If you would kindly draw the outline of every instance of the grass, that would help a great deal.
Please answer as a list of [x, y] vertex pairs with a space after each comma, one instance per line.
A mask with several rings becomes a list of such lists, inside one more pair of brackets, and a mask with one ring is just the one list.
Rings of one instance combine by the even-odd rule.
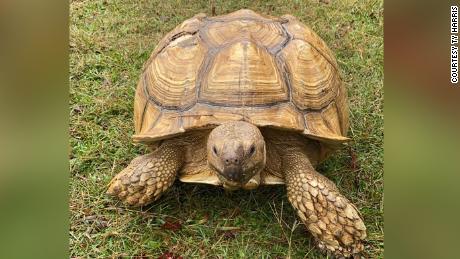
[[[314, 247], [310, 236], [296, 218], [289, 204], [283, 187], [265, 187], [252, 191], [227, 192], [215, 187], [177, 183], [156, 203], [141, 209], [128, 208], [105, 196], [106, 186], [112, 177], [127, 165], [132, 158], [147, 151], [145, 147], [133, 145], [130, 138], [133, 133], [133, 107], [134, 91], [142, 66], [157, 43], [164, 35], [182, 21], [200, 12], [210, 13], [209, 1], [137, 1], [78, 0], [70, 2], [70, 63], [71, 67], [70, 82], [70, 164], [71, 168], [70, 193], [70, 257], [142, 257], [146, 258], [173, 255], [185, 258], [314, 258], [325, 258]], [[313, 28], [328, 44], [336, 55], [348, 92], [351, 114], [351, 129], [349, 135], [353, 141], [320, 166], [319, 170], [334, 181], [345, 195], [360, 208], [369, 232], [366, 244], [366, 258], [383, 258], [384, 245], [383, 216], [383, 1], [360, 1], [344, 0], [340, 1], [248, 1], [216, 1], [216, 13], [221, 14], [244, 8], [273, 15], [292, 14]]]

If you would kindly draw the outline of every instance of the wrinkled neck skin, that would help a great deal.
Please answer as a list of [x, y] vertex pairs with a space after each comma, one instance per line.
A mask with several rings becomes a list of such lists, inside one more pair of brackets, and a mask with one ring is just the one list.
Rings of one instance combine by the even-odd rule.
[[207, 141], [207, 158], [209, 166], [215, 171], [218, 177], [223, 184], [224, 188], [231, 190], [242, 188], [245, 189], [253, 189], [258, 187], [260, 183], [260, 173], [265, 166], [266, 160], [266, 151], [264, 139], [259, 129], [252, 124], [241, 121], [233, 121], [221, 125], [212, 130]]

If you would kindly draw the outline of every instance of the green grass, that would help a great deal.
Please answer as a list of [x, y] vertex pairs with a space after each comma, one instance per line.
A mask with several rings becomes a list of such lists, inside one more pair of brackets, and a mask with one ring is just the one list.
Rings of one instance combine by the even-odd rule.
[[[133, 133], [133, 103], [135, 87], [143, 64], [161, 37], [182, 21], [200, 12], [210, 13], [209, 1], [133, 1], [81, 0], [70, 3], [70, 62], [71, 66], [70, 83], [70, 164], [71, 168], [70, 197], [70, 253], [72, 257], [157, 257], [168, 251], [186, 258], [287, 258], [324, 258], [314, 247], [310, 235], [298, 221], [286, 197], [284, 187], [263, 187], [253, 191], [238, 191], [229, 193], [215, 187], [177, 183], [156, 203], [142, 209], [128, 208], [105, 196], [106, 186], [112, 177], [127, 165], [132, 158], [147, 151], [144, 146], [133, 146], [130, 137]], [[383, 13], [383, 1], [350, 1], [344, 0], [328, 3], [312, 1], [216, 1], [216, 13], [221, 14], [244, 8], [272, 15], [293, 14], [310, 26], [325, 40], [336, 55], [348, 92], [351, 114], [351, 129], [349, 135], [353, 141], [320, 166], [319, 170], [334, 181], [345, 195], [360, 208], [368, 230], [366, 245], [367, 258], [383, 258]], [[171, 227], [165, 229], [165, 222]]]

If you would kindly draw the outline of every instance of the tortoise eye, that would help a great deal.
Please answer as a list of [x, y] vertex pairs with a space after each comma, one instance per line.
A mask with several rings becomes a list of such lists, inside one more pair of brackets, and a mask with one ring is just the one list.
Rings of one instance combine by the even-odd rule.
[[253, 144], [250, 148], [249, 153], [250, 157], [251, 156], [255, 153], [255, 147]]
[[215, 146], [213, 146], [212, 150], [215, 156], [216, 155], [217, 156], [218, 155], [217, 150]]

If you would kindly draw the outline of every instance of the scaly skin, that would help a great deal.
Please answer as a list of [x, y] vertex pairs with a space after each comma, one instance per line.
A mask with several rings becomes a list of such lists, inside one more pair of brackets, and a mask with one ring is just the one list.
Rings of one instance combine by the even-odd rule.
[[306, 155], [299, 149], [285, 149], [283, 157], [283, 169], [285, 176], [288, 198], [303, 222], [318, 242], [318, 247], [329, 252], [339, 257], [348, 257], [361, 252], [364, 248], [362, 241], [366, 236], [366, 228], [355, 206], [339, 192], [334, 183], [317, 172], [310, 163]]
[[111, 180], [107, 193], [114, 196], [118, 197], [122, 202], [131, 206], [142, 206], [157, 200], [174, 182], [178, 171], [182, 165], [184, 156], [183, 147], [172, 143], [166, 143], [152, 153], [140, 156], [132, 160], [128, 166]]
[[[317, 172], [310, 162], [308, 154], [314, 153], [315, 146], [307, 145], [300, 139], [291, 134], [280, 136], [276, 134], [272, 135], [266, 130], [267, 142], [275, 148], [282, 161], [279, 168], [284, 176], [289, 200], [295, 209], [298, 215], [317, 241], [320, 248], [338, 257], [348, 257], [361, 252], [364, 248], [362, 241], [366, 236], [366, 228], [355, 206], [342, 195], [331, 181]], [[135, 158], [131, 163], [110, 182], [107, 193], [117, 197], [125, 203], [132, 206], [142, 206], [157, 200], [173, 183], [178, 172], [185, 163], [185, 157], [186, 147], [193, 147], [203, 142], [204, 135], [198, 133], [173, 139], [166, 140], [152, 153]], [[208, 139], [207, 148], [208, 163], [212, 164], [212, 168], [225, 168], [224, 162], [228, 159], [230, 161], [237, 159], [240, 166], [238, 171], [232, 171], [237, 177], [232, 177], [240, 181], [245, 179], [238, 174], [249, 174], [254, 177], [253, 172], [257, 172], [265, 166], [266, 156], [264, 137], [250, 125], [245, 125], [241, 122], [231, 122], [215, 128]], [[235, 183], [234, 179], [228, 180], [224, 169], [218, 177], [226, 184]], [[317, 159], [311, 156], [314, 164]], [[243, 184], [242, 181], [235, 184]]]

